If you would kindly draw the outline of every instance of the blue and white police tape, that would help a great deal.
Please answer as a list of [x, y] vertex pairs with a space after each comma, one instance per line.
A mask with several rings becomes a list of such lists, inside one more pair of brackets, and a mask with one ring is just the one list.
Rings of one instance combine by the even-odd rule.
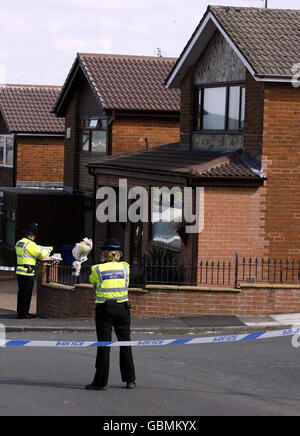
[[15, 267], [6, 267], [0, 266], [0, 271], [15, 271]]
[[203, 344], [214, 343], [223, 343], [253, 340], [292, 336], [300, 334], [300, 328], [294, 328], [283, 330], [278, 330], [256, 333], [231, 335], [215, 336], [214, 337], [208, 336], [195, 338], [175, 339], [168, 339], [164, 340], [156, 339], [152, 340], [126, 341], [93, 342], [77, 341], [76, 340], [70, 341], [37, 341], [15, 340], [0, 340], [0, 347], [48, 347], [71, 348], [98, 347], [115, 347], [130, 346], [134, 347], [145, 346], [185, 345]]

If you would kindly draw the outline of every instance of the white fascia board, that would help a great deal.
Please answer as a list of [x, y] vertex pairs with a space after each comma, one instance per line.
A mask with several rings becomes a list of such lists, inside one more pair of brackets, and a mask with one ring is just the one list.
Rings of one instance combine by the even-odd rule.
[[293, 80], [291, 79], [277, 78], [265, 77], [267, 78], [258, 77], [254, 76], [254, 77], [256, 81], [269, 82], [284, 83], [288, 83], [292, 84], [293, 82]]
[[167, 83], [166, 82], [166, 87], [169, 88], [174, 79], [178, 72], [179, 71], [186, 60], [191, 51], [207, 24], [211, 18], [211, 13], [209, 13], [205, 19], [195, 35], [194, 36], [189, 45], [184, 52], [178, 64], [174, 70]]
[[201, 35], [204, 29], [207, 25], [210, 20], [214, 23], [215, 27], [219, 30], [227, 42], [245, 66], [256, 81], [288, 83], [292, 83], [292, 79], [280, 78], [274, 78], [268, 77], [262, 78], [256, 76], [256, 73], [252, 67], [244, 56], [221, 26], [218, 21], [210, 11], [200, 27], [183, 54], [178, 64], [174, 70], [167, 83], [165, 84], [168, 89], [181, 68]]
[[25, 133], [19, 132], [14, 135], [19, 136], [23, 136], [30, 137], [28, 136], [41, 137], [65, 137], [65, 134], [56, 134], [38, 133]]

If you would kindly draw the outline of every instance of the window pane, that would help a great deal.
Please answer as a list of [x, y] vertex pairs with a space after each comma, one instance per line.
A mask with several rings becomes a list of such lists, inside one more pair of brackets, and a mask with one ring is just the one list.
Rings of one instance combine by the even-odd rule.
[[201, 128], [201, 101], [202, 91], [200, 88], [198, 91], [197, 100], [196, 117], [197, 117], [196, 124], [196, 128], [199, 129]]
[[0, 165], [3, 165], [4, 163], [4, 140], [5, 140], [4, 136], [0, 136]]
[[226, 100], [226, 87], [221, 87], [217, 88], [208, 88], [204, 89], [203, 118], [203, 129], [224, 130], [225, 128], [225, 122]]
[[245, 120], [245, 98], [246, 94], [245, 87], [243, 87], [241, 91], [241, 121], [240, 128], [242, 129], [244, 128]]
[[170, 223], [162, 222], [152, 223], [152, 243], [156, 245], [160, 246], [173, 251], [181, 251], [181, 239], [177, 232], [171, 228]]
[[81, 146], [81, 150], [85, 151], [89, 151], [89, 141], [90, 135], [89, 131], [83, 131], [82, 133]]
[[170, 196], [166, 194], [159, 195], [159, 188], [152, 189], [152, 213], [151, 217], [152, 225], [152, 243], [174, 251], [181, 251], [181, 238], [177, 232], [175, 223], [182, 223], [182, 193], [179, 191]]
[[239, 123], [240, 101], [240, 86], [233, 86], [229, 88], [229, 101], [228, 122], [228, 129], [231, 130], [238, 130], [239, 128]]
[[92, 142], [91, 151], [93, 152], [97, 152], [102, 153], [106, 152], [106, 131], [92, 131]]
[[13, 165], [13, 140], [12, 136], [8, 136], [6, 139], [6, 165]]
[[101, 122], [101, 129], [104, 130], [107, 128], [107, 120], [106, 119], [102, 119]]
[[89, 127], [92, 128], [97, 128], [98, 126], [99, 120], [97, 119], [91, 119], [89, 123]]

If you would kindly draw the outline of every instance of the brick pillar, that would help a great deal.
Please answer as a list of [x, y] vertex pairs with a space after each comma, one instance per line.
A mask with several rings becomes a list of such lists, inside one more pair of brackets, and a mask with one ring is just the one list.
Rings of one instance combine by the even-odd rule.
[[260, 160], [262, 155], [263, 120], [264, 114], [264, 82], [257, 82], [247, 70], [246, 75], [246, 96], [245, 117], [244, 140], [244, 144], [251, 154]]
[[194, 69], [190, 68], [184, 78], [182, 82], [181, 89], [181, 101], [180, 124], [180, 139], [183, 144], [191, 145], [192, 137], [193, 123], [194, 101], [194, 87], [193, 85]]

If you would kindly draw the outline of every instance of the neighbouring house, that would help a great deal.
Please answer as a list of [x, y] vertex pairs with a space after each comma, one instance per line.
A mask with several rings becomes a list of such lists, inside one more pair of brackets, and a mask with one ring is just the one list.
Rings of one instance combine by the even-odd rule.
[[[76, 204], [71, 205], [69, 197], [63, 191], [64, 169], [64, 148], [65, 124], [63, 119], [57, 119], [51, 110], [60, 92], [61, 87], [49, 86], [23, 85], [2, 85], [0, 89], [0, 227], [1, 250], [0, 258], [11, 266], [15, 262], [14, 246], [23, 229], [31, 222], [38, 222], [41, 230], [39, 239], [41, 243], [59, 247], [62, 243], [76, 242], [75, 232], [71, 233], [69, 222], [65, 225], [62, 220], [62, 215], [71, 220], [74, 213], [73, 206], [77, 208]], [[79, 210], [77, 223], [81, 223], [80, 212]]]
[[84, 196], [85, 232], [86, 236], [93, 237], [94, 233], [95, 206], [94, 201], [94, 179], [88, 170], [87, 165], [92, 161], [110, 155], [142, 149], [151, 148], [164, 144], [170, 141], [174, 142], [179, 140], [179, 126], [180, 90], [167, 90], [164, 85], [165, 78], [175, 64], [175, 59], [159, 57], [131, 56], [104, 54], [78, 54], [76, 58], [54, 107], [53, 112], [59, 117], [65, 117], [66, 137], [65, 142], [64, 189], [72, 193], [80, 193]]
[[58, 119], [50, 112], [59, 94], [61, 88], [49, 86], [9, 85], [2, 85], [0, 89], [0, 186], [17, 187], [35, 187], [39, 188], [56, 187], [63, 187], [63, 173], [64, 143], [65, 129], [64, 120]]
[[[182, 259], [197, 263], [202, 259], [232, 260], [237, 251], [241, 256], [280, 258], [300, 257], [300, 203], [298, 199], [300, 192], [300, 88], [293, 86], [293, 68], [300, 60], [300, 47], [295, 42], [299, 37], [300, 11], [231, 7], [210, 6], [165, 80], [167, 89], [181, 89], [180, 141], [175, 143], [170, 136], [169, 144], [152, 150], [143, 150], [118, 156], [111, 156], [89, 163], [90, 172], [95, 176], [95, 192], [103, 185], [118, 189], [120, 179], [127, 179], [128, 189], [134, 186], [144, 187], [149, 193], [152, 187], [193, 187], [194, 196], [197, 188], [201, 188], [202, 223], [197, 234], [186, 234], [182, 228], [156, 223], [150, 213], [148, 223], [124, 223], [122, 228], [126, 259], [131, 260], [137, 253], [142, 254], [151, 243], [163, 243], [165, 247], [180, 253]], [[97, 222], [95, 244], [99, 248], [106, 237], [113, 234], [114, 223], [104, 224]], [[182, 214], [182, 202], [176, 203], [176, 196], [171, 208]], [[154, 201], [159, 211], [161, 205], [158, 196]], [[96, 208], [101, 203], [97, 199]]]

